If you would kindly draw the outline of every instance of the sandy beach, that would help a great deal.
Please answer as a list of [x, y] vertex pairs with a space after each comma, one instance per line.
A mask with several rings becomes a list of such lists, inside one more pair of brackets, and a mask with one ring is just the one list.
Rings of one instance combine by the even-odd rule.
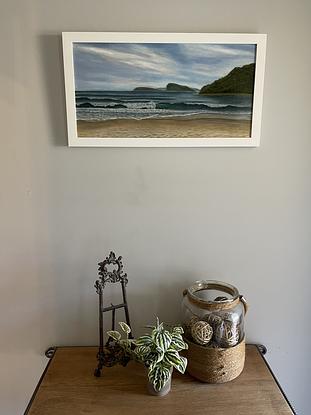
[[194, 118], [144, 119], [140, 120], [130, 119], [125, 119], [101, 121], [87, 121], [77, 120], [78, 137], [122, 138], [135, 138], [139, 137], [156, 138], [231, 138], [245, 138], [250, 137], [251, 121], [226, 118], [207, 117], [203, 118]]

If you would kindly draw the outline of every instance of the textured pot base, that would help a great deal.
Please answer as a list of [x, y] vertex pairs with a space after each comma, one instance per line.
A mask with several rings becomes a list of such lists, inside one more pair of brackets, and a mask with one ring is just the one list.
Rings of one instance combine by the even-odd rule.
[[189, 348], [187, 351], [186, 355], [188, 359], [187, 372], [192, 376], [206, 383], [224, 383], [232, 380], [239, 376], [243, 370], [245, 359], [245, 338], [237, 345], [231, 348], [210, 348], [201, 346], [186, 339], [185, 340], [188, 344]]

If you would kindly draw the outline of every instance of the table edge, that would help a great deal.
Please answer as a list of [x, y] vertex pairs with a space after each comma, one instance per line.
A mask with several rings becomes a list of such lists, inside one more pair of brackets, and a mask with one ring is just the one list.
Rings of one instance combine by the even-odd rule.
[[38, 391], [52, 361], [54, 356], [57, 349], [57, 347], [51, 347], [46, 350], [45, 355], [49, 360], [41, 376], [40, 377], [38, 382], [32, 394], [28, 404], [24, 412], [24, 415], [27, 415], [29, 412], [31, 408], [33, 402], [36, 396]]
[[[260, 355], [274, 380], [284, 398], [287, 403], [293, 414], [293, 415], [297, 415], [297, 414], [288, 398], [279, 382], [274, 373], [271, 367], [268, 362], [264, 356], [267, 352], [267, 350], [265, 346], [264, 345], [254, 344], [250, 344], [248, 345], [253, 345], [257, 347], [258, 350]], [[261, 349], [262, 347], [263, 349], [263, 350]]]

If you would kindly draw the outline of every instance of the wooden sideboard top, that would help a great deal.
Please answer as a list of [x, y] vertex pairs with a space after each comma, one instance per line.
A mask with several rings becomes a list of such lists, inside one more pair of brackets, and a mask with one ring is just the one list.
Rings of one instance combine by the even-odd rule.
[[145, 414], [152, 415], [226, 415], [287, 415], [293, 413], [259, 351], [256, 346], [248, 345], [246, 349], [246, 359], [244, 371], [237, 379], [225, 384], [206, 384], [196, 380], [188, 375], [181, 375], [174, 371], [171, 392], [165, 397], [156, 397], [148, 394], [146, 388], [146, 374], [143, 366], [131, 361], [127, 367], [117, 366], [110, 368], [103, 368], [102, 376], [97, 378], [93, 375], [97, 362], [96, 357], [97, 347], [58, 347], [26, 412], [28, 415], [135, 415]]

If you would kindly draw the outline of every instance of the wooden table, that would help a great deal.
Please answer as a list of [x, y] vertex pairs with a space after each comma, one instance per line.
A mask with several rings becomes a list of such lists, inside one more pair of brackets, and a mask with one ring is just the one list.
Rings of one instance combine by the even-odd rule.
[[97, 347], [58, 347], [44, 374], [25, 413], [29, 415], [129, 415], [135, 414], [158, 415], [264, 415], [286, 415], [294, 413], [291, 409], [257, 347], [252, 345], [247, 345], [246, 361], [243, 373], [236, 379], [228, 383], [215, 385], [201, 383], [187, 375], [182, 376], [174, 371], [171, 392], [165, 397], [157, 397], [146, 394], [146, 376], [143, 366], [131, 361], [126, 368], [119, 366], [104, 369], [101, 377], [97, 378], [93, 375], [96, 364]]

